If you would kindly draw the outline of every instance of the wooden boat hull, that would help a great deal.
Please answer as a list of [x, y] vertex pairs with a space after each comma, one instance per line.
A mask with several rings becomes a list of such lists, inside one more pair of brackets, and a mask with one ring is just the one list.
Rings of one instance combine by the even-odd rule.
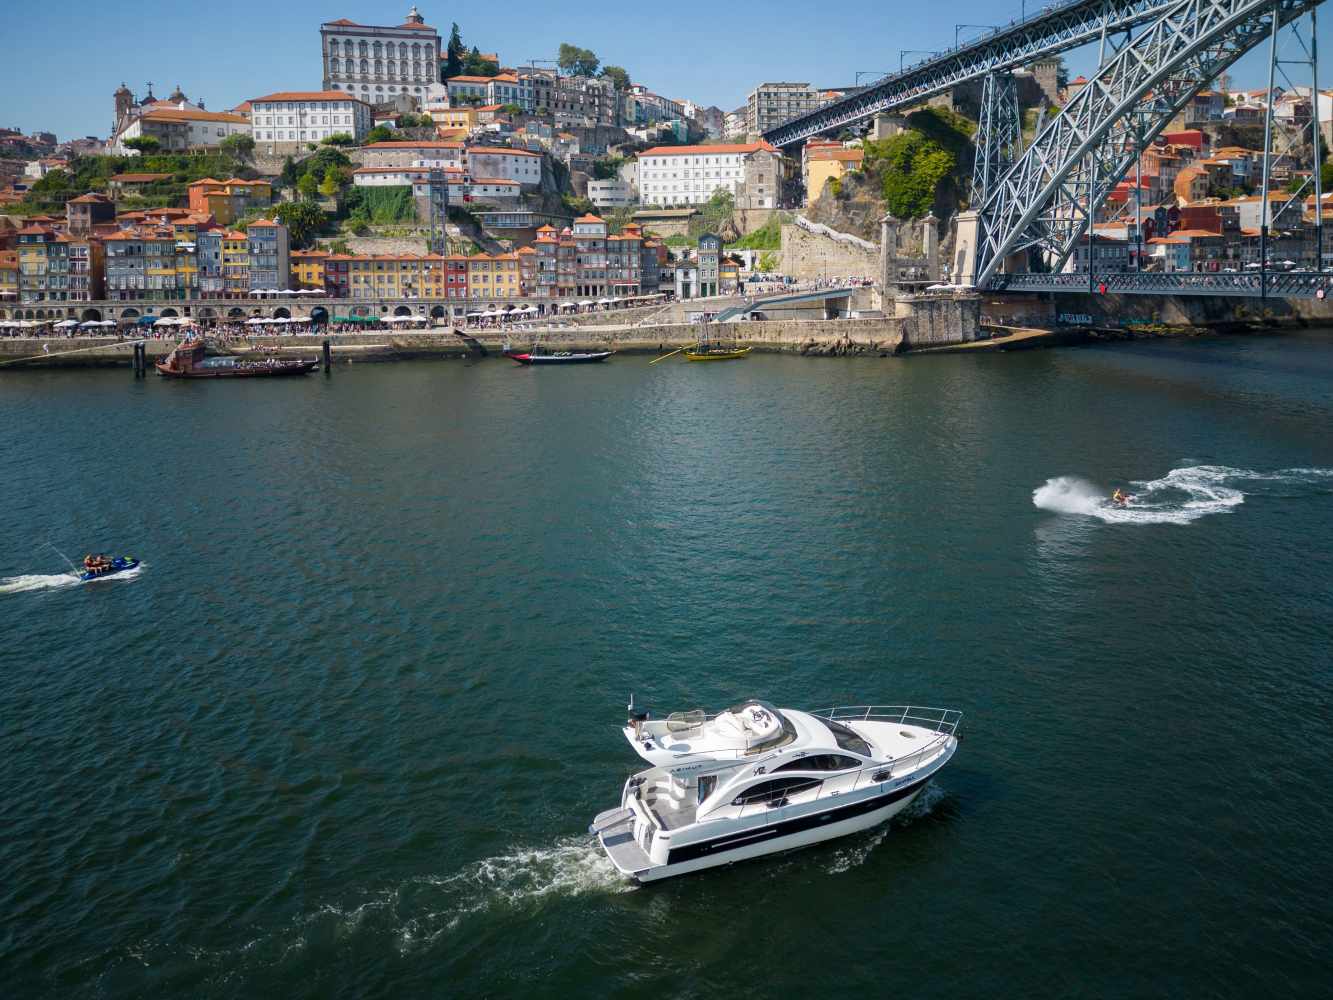
[[744, 358], [753, 348], [746, 347], [734, 350], [705, 352], [685, 352], [686, 361], [717, 361], [734, 360]]
[[615, 352], [605, 352], [574, 353], [563, 355], [534, 355], [527, 353], [510, 352], [505, 355], [517, 363], [523, 365], [539, 365], [584, 364], [602, 362], [611, 356]]

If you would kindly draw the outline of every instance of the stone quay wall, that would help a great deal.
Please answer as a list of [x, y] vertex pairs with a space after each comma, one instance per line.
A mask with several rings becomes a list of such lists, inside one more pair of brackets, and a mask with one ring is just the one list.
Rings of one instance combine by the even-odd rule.
[[800, 280], [812, 280], [845, 276], [875, 278], [879, 276], [881, 268], [879, 248], [872, 245], [869, 250], [858, 243], [813, 232], [795, 223], [781, 226], [781, 255], [779, 267], [782, 273]]

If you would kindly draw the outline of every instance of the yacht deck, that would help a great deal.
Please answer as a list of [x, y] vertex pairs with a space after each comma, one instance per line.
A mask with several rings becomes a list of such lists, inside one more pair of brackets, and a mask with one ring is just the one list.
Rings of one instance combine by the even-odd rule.
[[[618, 869], [627, 874], [632, 874], [652, 868], [652, 862], [649, 857], [634, 839], [634, 815], [630, 810], [623, 810], [624, 816], [609, 826], [599, 827], [599, 835], [602, 845]], [[620, 810], [609, 810], [608, 813], [623, 812]], [[600, 826], [595, 822], [594, 827]]]

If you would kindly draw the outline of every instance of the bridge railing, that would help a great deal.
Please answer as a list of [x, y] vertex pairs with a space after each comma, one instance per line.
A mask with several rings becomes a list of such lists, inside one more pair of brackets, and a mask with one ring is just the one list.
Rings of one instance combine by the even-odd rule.
[[1197, 295], [1321, 299], [1333, 292], [1333, 272], [1287, 271], [1249, 271], [1238, 273], [1202, 272], [1118, 272], [1094, 273], [1090, 279], [1087, 273], [1030, 274], [996, 274], [987, 290], [994, 292], [1048, 292], [1128, 294], [1161, 295]]

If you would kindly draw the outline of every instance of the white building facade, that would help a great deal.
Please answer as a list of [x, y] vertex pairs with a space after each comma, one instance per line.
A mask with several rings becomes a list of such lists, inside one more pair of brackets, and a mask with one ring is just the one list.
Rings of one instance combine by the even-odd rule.
[[596, 208], [615, 208], [636, 204], [638, 199], [633, 187], [628, 181], [620, 179], [596, 180], [589, 180], [587, 187], [587, 197]]
[[324, 89], [354, 94], [369, 104], [384, 103], [400, 94], [407, 94], [424, 102], [428, 86], [438, 81], [441, 49], [440, 37], [435, 28], [426, 24], [414, 5], [400, 26], [375, 26], [358, 24], [345, 18], [321, 24]]
[[530, 151], [492, 147], [474, 146], [466, 150], [468, 174], [475, 179], [497, 179], [514, 181], [526, 187], [537, 187], [541, 185], [542, 171], [542, 154]]
[[251, 114], [253, 137], [259, 150], [271, 154], [297, 151], [334, 134], [349, 134], [358, 142], [363, 140], [372, 127], [371, 107], [365, 102], [339, 90], [316, 92], [281, 92], [253, 99]]
[[[669, 207], [698, 205], [707, 202], [717, 190], [725, 190], [740, 198], [745, 192], [747, 169], [753, 174], [754, 161], [759, 157], [776, 160], [778, 155], [774, 147], [762, 142], [740, 145], [663, 146], [650, 149], [638, 155], [640, 200], [646, 205]], [[775, 184], [773, 191], [749, 192], [747, 207], [772, 208], [777, 206], [778, 193]]]

